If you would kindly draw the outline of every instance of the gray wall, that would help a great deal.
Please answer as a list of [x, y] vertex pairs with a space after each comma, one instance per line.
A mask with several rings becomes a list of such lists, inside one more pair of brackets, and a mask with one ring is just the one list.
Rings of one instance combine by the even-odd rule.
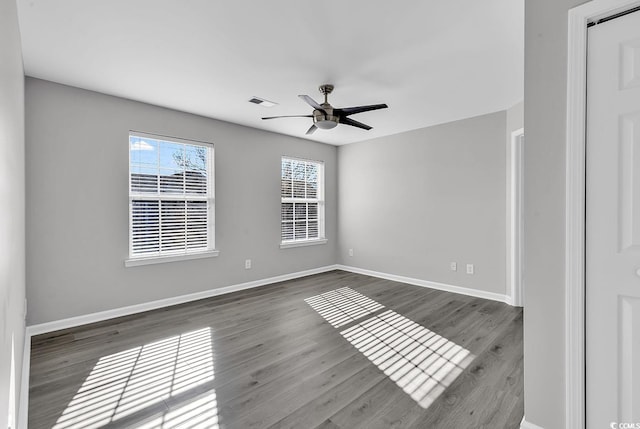
[[581, 0], [562, 0], [550, 1], [526, 0], [525, 5], [525, 159], [524, 174], [525, 216], [524, 220], [525, 234], [525, 297], [526, 309], [524, 314], [525, 362], [525, 414], [527, 421], [549, 429], [564, 428], [564, 354], [565, 340], [564, 336], [565, 274], [564, 260], [565, 242], [565, 165], [567, 33], [568, 9], [585, 2]]
[[15, 350], [15, 384], [16, 404], [19, 397], [24, 331], [25, 263], [25, 230], [24, 209], [25, 193], [24, 162], [24, 81], [21, 48], [15, 0], [0, 0], [0, 201], [0, 287], [0, 424], [6, 427], [10, 388], [10, 368], [12, 344], [13, 339]]
[[[35, 79], [26, 80], [27, 234], [27, 291], [30, 314], [27, 324], [34, 324], [241, 283], [334, 264], [336, 259], [336, 147], [284, 136]], [[215, 143], [216, 247], [220, 252], [219, 257], [126, 268], [124, 262], [128, 255], [128, 130], [133, 130], [211, 142]], [[280, 250], [280, 158], [286, 155], [325, 161], [326, 177], [326, 233], [329, 244]], [[244, 270], [244, 261], [248, 257], [254, 262], [251, 270]]]
[[[339, 262], [350, 266], [501, 294], [505, 294], [506, 174], [505, 138], [506, 111], [500, 112], [339, 147], [339, 244]], [[475, 263], [475, 275], [467, 275], [465, 268], [466, 263]], [[452, 261], [458, 262], [458, 272], [452, 272], [449, 268]], [[350, 248], [354, 248], [354, 257], [347, 255]]]

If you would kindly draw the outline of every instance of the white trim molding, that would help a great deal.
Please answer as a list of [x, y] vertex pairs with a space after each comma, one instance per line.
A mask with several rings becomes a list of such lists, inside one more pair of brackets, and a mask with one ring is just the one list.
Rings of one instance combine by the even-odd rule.
[[408, 284], [424, 287], [481, 298], [505, 303], [511, 305], [511, 301], [510, 297], [504, 294], [500, 294], [491, 292], [468, 288], [430, 281], [370, 270], [351, 266], [341, 265], [337, 265], [336, 269], [350, 272]]
[[219, 288], [143, 303], [69, 318], [55, 321], [32, 325], [27, 327], [27, 334], [29, 337], [59, 330], [66, 329], [83, 325], [157, 309], [239, 291], [258, 287], [289, 280], [330, 271], [338, 269], [336, 265], [331, 265], [277, 276]]
[[523, 416], [523, 419], [520, 425], [520, 429], [545, 429], [540, 426], [534, 424], [525, 420], [527, 419]]
[[507, 291], [510, 298], [510, 305], [523, 307], [523, 284], [522, 267], [524, 246], [523, 241], [523, 217], [522, 202], [524, 149], [523, 145], [524, 127], [511, 132], [508, 143], [508, 151], [510, 155], [507, 177], [508, 182], [507, 203], [507, 235], [508, 239], [507, 264]]
[[149, 257], [145, 258], [143, 257], [126, 259], [124, 263], [125, 267], [130, 267], [164, 263], [181, 261], [195, 259], [199, 259], [212, 257], [216, 257], [220, 254], [218, 250], [209, 250], [202, 252], [197, 252], [175, 255], [168, 255]]
[[568, 52], [567, 75], [566, 181], [565, 186], [566, 197], [565, 218], [565, 281], [566, 285], [565, 296], [565, 404], [565, 427], [575, 429], [585, 428], [585, 397], [586, 393], [585, 380], [585, 259], [585, 203], [586, 181], [585, 173], [587, 62], [587, 23], [640, 5], [640, 0], [594, 0], [570, 10], [568, 16]]
[[25, 330], [22, 369], [18, 425], [19, 429], [27, 429], [28, 414], [31, 338], [41, 334], [102, 321], [114, 318], [161, 308], [248, 289], [331, 271], [338, 269], [337, 264], [277, 276], [268, 278], [190, 294], [104, 311], [35, 325], [27, 326]]
[[[28, 395], [29, 385], [31, 340], [33, 336], [55, 331], [79, 326], [166, 307], [243, 290], [336, 270], [340, 270], [425, 287], [497, 301], [504, 302], [510, 305], [510, 297], [506, 295], [461, 287], [391, 274], [384, 273], [343, 265], [331, 265], [317, 268], [219, 288], [129, 306], [60, 320], [33, 325], [26, 327], [22, 367], [21, 389], [18, 424], [21, 429], [27, 429], [28, 413]], [[535, 429], [538, 427], [530, 426], [525, 429]]]
[[302, 240], [296, 241], [282, 242], [280, 245], [281, 250], [282, 249], [300, 247], [304, 247], [309, 246], [326, 244], [329, 240], [325, 238], [320, 239]]
[[25, 328], [24, 342], [23, 347], [23, 355], [21, 376], [20, 385], [20, 393], [18, 410], [17, 427], [20, 429], [27, 429], [28, 423], [28, 410], [29, 388], [30, 364], [31, 340], [31, 336], [28, 331], [28, 328]]

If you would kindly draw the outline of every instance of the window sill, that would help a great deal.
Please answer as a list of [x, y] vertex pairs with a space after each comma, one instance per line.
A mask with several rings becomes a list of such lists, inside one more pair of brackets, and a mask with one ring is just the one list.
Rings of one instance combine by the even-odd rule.
[[215, 257], [219, 255], [219, 250], [211, 250], [209, 251], [187, 254], [148, 257], [142, 258], [131, 258], [124, 261], [125, 267], [129, 267], [164, 263], [204, 258]]
[[296, 241], [288, 242], [284, 242], [280, 244], [280, 248], [282, 249], [300, 247], [310, 246], [317, 245], [326, 244], [328, 240], [326, 239], [313, 239], [315, 240]]

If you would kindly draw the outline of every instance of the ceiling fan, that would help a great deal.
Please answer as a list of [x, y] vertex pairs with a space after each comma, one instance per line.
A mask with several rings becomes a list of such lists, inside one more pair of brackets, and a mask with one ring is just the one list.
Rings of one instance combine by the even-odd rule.
[[368, 130], [373, 128], [361, 122], [359, 122], [347, 117], [353, 114], [380, 109], [387, 108], [387, 104], [381, 104], [340, 108], [335, 108], [330, 105], [328, 101], [328, 95], [333, 91], [334, 86], [330, 84], [324, 84], [319, 87], [319, 91], [324, 95], [324, 103], [320, 104], [307, 95], [299, 95], [299, 97], [315, 109], [311, 115], [293, 115], [283, 116], [263, 117], [262, 120], [291, 117], [306, 117], [313, 118], [313, 123], [306, 133], [308, 135], [314, 133], [317, 128], [326, 129], [331, 129], [340, 124], [348, 125]]

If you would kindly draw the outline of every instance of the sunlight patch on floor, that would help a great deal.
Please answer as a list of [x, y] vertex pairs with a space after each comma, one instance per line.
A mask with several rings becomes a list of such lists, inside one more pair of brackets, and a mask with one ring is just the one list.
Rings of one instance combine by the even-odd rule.
[[398, 386], [423, 408], [428, 408], [439, 395], [456, 379], [475, 357], [468, 350], [391, 310], [371, 314], [386, 307], [350, 289], [346, 294], [344, 288], [308, 298], [304, 300], [334, 327], [340, 327], [353, 322], [353, 324], [339, 333], [362, 353]]
[[214, 416], [207, 422], [216, 421], [215, 426], [184, 426], [196, 428], [217, 428], [217, 415], [215, 392], [209, 391], [207, 396], [202, 399], [192, 401], [175, 411], [166, 411], [163, 401], [214, 379], [214, 362], [210, 327], [178, 335], [100, 358], [53, 428], [60, 429], [98, 428], [131, 415], [139, 411], [157, 407], [160, 419], [146, 428], [161, 428], [178, 427], [179, 417], [187, 413], [210, 416]]
[[162, 415], [142, 424], [136, 426], [137, 429], [166, 429], [170, 428], [191, 429], [219, 429], [217, 404], [215, 392], [209, 391], [200, 398], [191, 401], [167, 412]]
[[338, 289], [305, 299], [305, 301], [333, 326], [337, 328], [385, 307], [375, 301], [347, 287]]
[[392, 311], [388, 310], [341, 332], [341, 334], [422, 407], [427, 408], [460, 374], [473, 359], [469, 351], [439, 335]]

